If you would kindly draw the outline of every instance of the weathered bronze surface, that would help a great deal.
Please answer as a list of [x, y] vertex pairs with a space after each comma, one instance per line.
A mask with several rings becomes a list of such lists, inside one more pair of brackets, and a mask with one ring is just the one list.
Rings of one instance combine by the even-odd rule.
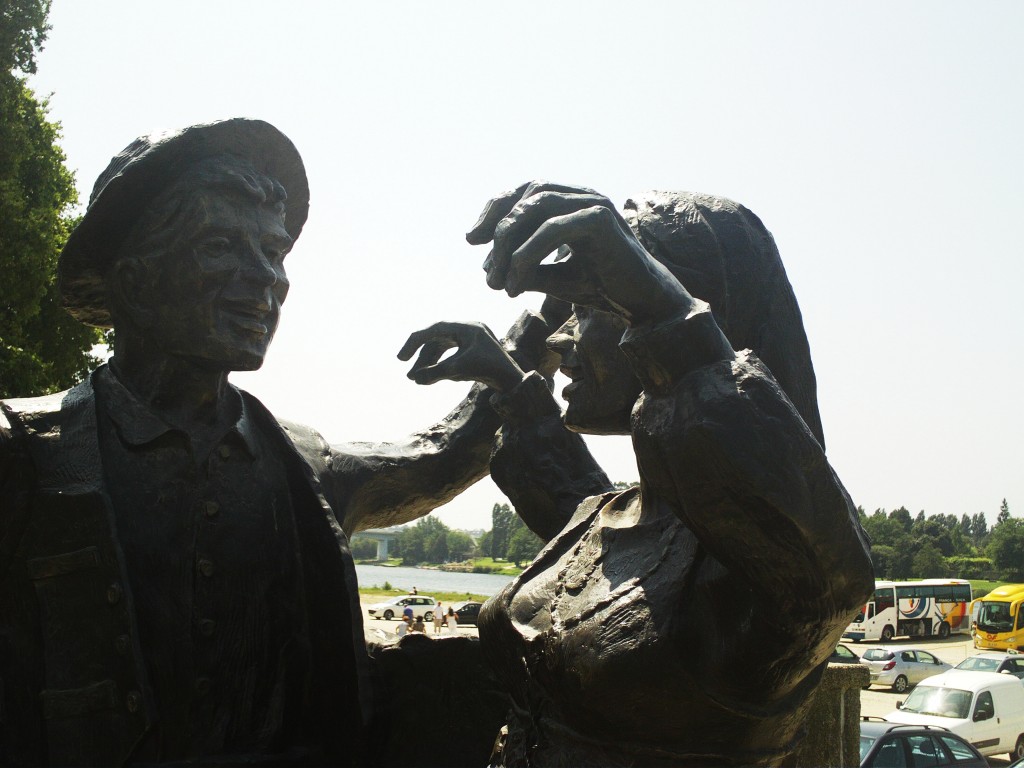
[[[116, 329], [111, 362], [68, 393], [0, 403], [0, 763], [15, 765], [432, 765], [438, 756], [400, 748], [413, 722], [448, 739], [448, 762], [482, 766], [501, 720], [506, 722], [495, 765], [776, 765], [791, 751], [826, 656], [871, 585], [870, 563], [851, 502], [826, 461], [810, 356], [796, 302], [771, 237], [753, 214], [728, 200], [701, 195], [650, 193], [617, 212], [605, 197], [586, 189], [533, 183], [491, 201], [468, 237], [494, 245], [484, 265], [491, 288], [548, 295], [539, 313], [525, 313], [502, 342], [481, 324], [442, 323], [412, 335], [399, 357], [421, 353], [409, 376], [421, 384], [446, 378], [477, 383], [444, 420], [400, 443], [328, 445], [313, 429], [276, 420], [256, 399], [228, 383], [228, 373], [261, 366], [289, 288], [284, 261], [306, 219], [309, 196], [301, 158], [286, 136], [262, 121], [237, 119], [139, 139], [115, 158], [96, 184], [87, 213], [61, 256], [60, 279], [68, 309], [83, 322]], [[412, 638], [367, 650], [347, 537], [356, 530], [411, 521], [454, 497], [489, 471], [547, 547], [527, 571], [484, 609], [480, 644]], [[616, 494], [577, 432], [633, 434], [641, 486]], [[564, 415], [549, 391], [556, 366], [570, 378]], [[401, 682], [413, 674], [442, 692], [432, 701]]]
[[[656, 766], [779, 765], [800, 740], [811, 693], [841, 632], [873, 586], [870, 560], [853, 505], [825, 458], [813, 371], [800, 314], [772, 237], [753, 213], [729, 200], [691, 193], [650, 193], [627, 203], [624, 215], [593, 190], [534, 182], [492, 200], [468, 236], [471, 243], [493, 242], [484, 265], [488, 284], [513, 296], [530, 289], [573, 303], [573, 314], [549, 340], [568, 379], [564, 416], [541, 377], [518, 370], [480, 326], [443, 323], [413, 334], [399, 356], [407, 360], [423, 345], [409, 376], [422, 384], [445, 378], [486, 380], [498, 391], [492, 402], [504, 419], [490, 464], [492, 477], [547, 546], [520, 578], [485, 606], [479, 626], [483, 649], [514, 702], [496, 766]], [[640, 487], [615, 492], [577, 433], [631, 433], [640, 472]], [[455, 345], [461, 350], [438, 363], [442, 351]]]
[[[95, 185], [87, 213], [60, 256], [60, 282], [68, 309], [83, 322], [116, 329], [111, 362], [68, 393], [2, 403], [0, 423], [0, 764], [7, 765], [234, 764], [366, 764], [390, 704], [374, 694], [388, 683], [370, 670], [347, 535], [359, 529], [405, 522], [425, 514], [484, 475], [498, 419], [480, 385], [440, 423], [397, 444], [328, 445], [313, 429], [277, 421], [256, 399], [228, 383], [228, 372], [261, 366], [289, 288], [284, 260], [306, 219], [309, 197], [303, 164], [291, 141], [264, 121], [236, 119], [138, 139], [114, 159]], [[553, 365], [542, 340], [548, 332], [540, 316], [530, 314], [513, 327], [507, 346], [522, 366]], [[485, 719], [475, 746], [462, 744], [478, 763], [486, 759], [501, 713]]]

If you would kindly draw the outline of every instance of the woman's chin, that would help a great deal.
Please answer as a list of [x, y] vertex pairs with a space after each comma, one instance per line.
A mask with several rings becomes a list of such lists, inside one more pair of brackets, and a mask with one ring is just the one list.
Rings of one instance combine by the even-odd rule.
[[584, 434], [607, 435], [630, 435], [630, 418], [632, 407], [611, 409], [607, 408], [595, 407], [590, 403], [581, 403], [569, 400], [564, 416], [564, 424], [569, 430]]

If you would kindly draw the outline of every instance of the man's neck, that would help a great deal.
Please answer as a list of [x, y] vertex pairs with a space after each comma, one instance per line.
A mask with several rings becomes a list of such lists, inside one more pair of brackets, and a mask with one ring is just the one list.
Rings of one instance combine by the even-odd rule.
[[237, 407], [227, 381], [228, 371], [215, 369], [181, 357], [163, 354], [133, 354], [130, 350], [118, 349], [110, 361], [111, 370], [121, 383], [137, 398], [168, 423], [192, 435], [219, 430], [225, 422], [232, 421], [238, 416], [234, 411]]

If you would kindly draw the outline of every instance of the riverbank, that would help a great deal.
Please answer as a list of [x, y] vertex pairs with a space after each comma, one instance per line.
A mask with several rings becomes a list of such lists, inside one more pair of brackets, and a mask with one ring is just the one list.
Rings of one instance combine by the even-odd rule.
[[496, 560], [489, 557], [482, 557], [454, 563], [421, 563], [415, 566], [403, 566], [402, 558], [390, 558], [386, 561], [370, 560], [357, 560], [356, 565], [362, 565], [384, 567], [388, 568], [403, 567], [427, 570], [437, 570], [449, 572], [487, 574], [516, 577], [521, 574], [524, 569], [512, 563], [501, 559]]
[[435, 597], [450, 602], [481, 598], [485, 599], [498, 593], [514, 578], [510, 575], [500, 575], [487, 573], [457, 572], [418, 568], [355, 564], [360, 592], [372, 592], [390, 596], [412, 592], [414, 588], [418, 593]]

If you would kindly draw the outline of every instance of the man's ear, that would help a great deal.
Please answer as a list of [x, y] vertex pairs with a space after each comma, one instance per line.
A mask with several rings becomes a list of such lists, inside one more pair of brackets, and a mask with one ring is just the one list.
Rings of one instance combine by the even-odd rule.
[[141, 260], [134, 258], [120, 259], [109, 272], [107, 283], [109, 295], [115, 308], [115, 314], [137, 327], [144, 329], [150, 325], [153, 313], [148, 299], [153, 279], [151, 271]]

